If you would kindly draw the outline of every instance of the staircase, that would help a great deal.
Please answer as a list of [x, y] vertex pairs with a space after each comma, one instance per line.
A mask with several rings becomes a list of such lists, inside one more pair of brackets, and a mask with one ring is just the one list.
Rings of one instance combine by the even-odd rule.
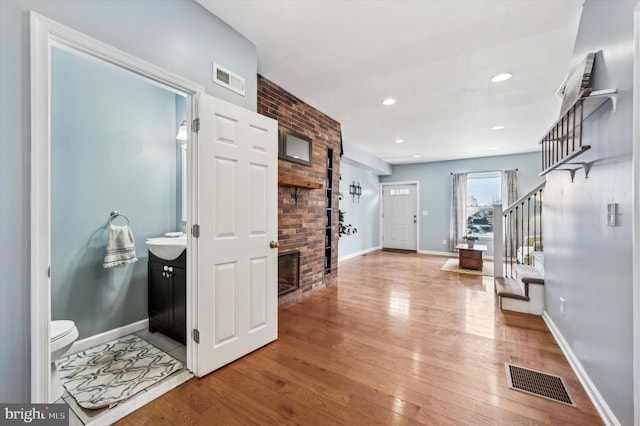
[[496, 220], [494, 226], [494, 273], [495, 289], [501, 309], [532, 314], [541, 315], [544, 310], [544, 263], [542, 221], [542, 199], [545, 183], [542, 183], [527, 194], [502, 211], [502, 205], [494, 205], [494, 218], [502, 218], [502, 220]]
[[514, 264], [514, 277], [495, 277], [495, 289], [498, 296], [500, 308], [506, 310], [541, 315], [544, 309], [544, 257], [543, 252], [539, 251], [532, 252], [533, 260], [533, 265], [523, 264]]

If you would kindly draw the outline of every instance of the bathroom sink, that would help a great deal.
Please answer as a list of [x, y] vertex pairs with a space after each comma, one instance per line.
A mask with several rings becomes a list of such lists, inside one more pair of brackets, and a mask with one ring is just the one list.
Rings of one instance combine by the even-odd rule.
[[166, 260], [173, 260], [179, 257], [186, 248], [187, 244], [187, 235], [183, 235], [179, 237], [168, 237], [150, 238], [146, 240], [146, 244], [149, 251], [159, 258]]

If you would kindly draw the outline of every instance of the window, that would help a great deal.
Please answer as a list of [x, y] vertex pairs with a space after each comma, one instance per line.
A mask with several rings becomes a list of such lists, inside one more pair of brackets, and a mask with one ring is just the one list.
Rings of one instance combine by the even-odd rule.
[[489, 172], [487, 173], [469, 173], [467, 180], [467, 203], [466, 207], [467, 225], [467, 233], [480, 237], [493, 238], [493, 204], [501, 202], [501, 172]]

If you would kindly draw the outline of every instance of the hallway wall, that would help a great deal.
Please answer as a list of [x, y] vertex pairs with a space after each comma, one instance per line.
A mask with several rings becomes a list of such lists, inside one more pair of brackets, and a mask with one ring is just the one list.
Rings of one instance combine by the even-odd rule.
[[[548, 173], [545, 194], [545, 310], [567, 343], [617, 420], [623, 425], [633, 425], [633, 394], [632, 241], [632, 170], [633, 10], [638, 0], [609, 2], [589, 1], [585, 3], [574, 52], [573, 63], [574, 67], [585, 58], [587, 53], [599, 51], [592, 76], [593, 90], [617, 88], [619, 95], [616, 113], [609, 101], [585, 122], [584, 143], [593, 148], [573, 161], [593, 163], [588, 179], [580, 170], [572, 184], [567, 172]], [[618, 204], [617, 227], [607, 226], [607, 206], [610, 202]], [[560, 297], [565, 298], [563, 315], [560, 311]]]

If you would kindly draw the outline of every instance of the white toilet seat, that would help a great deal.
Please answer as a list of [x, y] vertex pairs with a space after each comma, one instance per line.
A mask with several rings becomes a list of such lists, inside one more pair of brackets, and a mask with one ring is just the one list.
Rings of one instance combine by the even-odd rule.
[[50, 323], [51, 339], [50, 338], [51, 361], [51, 371], [50, 394], [49, 402], [53, 403], [57, 401], [62, 397], [64, 390], [62, 383], [59, 377], [55, 361], [69, 350], [80, 335], [74, 322], [70, 320], [57, 320]]
[[52, 355], [52, 360], [54, 360], [68, 349], [78, 337], [79, 334], [74, 322], [70, 320], [57, 320], [51, 322], [51, 334], [50, 347]]
[[63, 338], [72, 332], [75, 326], [74, 322], [70, 320], [57, 320], [51, 322], [51, 342], [54, 342], [58, 340]]

